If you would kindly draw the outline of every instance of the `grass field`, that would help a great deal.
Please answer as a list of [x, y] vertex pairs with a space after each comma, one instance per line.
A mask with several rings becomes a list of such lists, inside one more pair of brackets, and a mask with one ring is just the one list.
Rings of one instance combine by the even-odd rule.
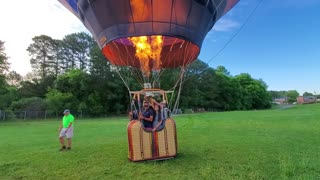
[[73, 149], [67, 152], [58, 152], [59, 145], [57, 137], [58, 121], [18, 122], [9, 122], [0, 123], [0, 179], [156, 179], [160, 178], [167, 179], [320, 179], [320, 104], [303, 105], [281, 110], [253, 111], [213, 113], [194, 114], [175, 117], [178, 133], [178, 156], [173, 160], [133, 163], [127, 160], [127, 135], [126, 131], [127, 119], [89, 119], [76, 121]]

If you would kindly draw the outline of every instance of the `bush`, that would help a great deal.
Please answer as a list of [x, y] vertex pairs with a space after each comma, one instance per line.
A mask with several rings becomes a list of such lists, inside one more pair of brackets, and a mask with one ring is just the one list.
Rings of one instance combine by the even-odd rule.
[[31, 98], [23, 98], [17, 101], [15, 101], [11, 104], [10, 109], [14, 111], [22, 111], [20, 110], [29, 111], [42, 111], [46, 109], [46, 104], [44, 100], [38, 97], [33, 97]]

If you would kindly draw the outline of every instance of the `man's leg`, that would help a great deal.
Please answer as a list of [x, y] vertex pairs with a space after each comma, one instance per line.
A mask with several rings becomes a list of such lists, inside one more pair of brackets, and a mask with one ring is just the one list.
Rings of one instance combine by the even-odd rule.
[[60, 143], [62, 146], [65, 146], [64, 141], [64, 137], [59, 137]]
[[66, 147], [64, 143], [64, 137], [59, 137], [60, 143], [62, 147], [61, 147], [60, 151], [64, 150], [65, 148], [66, 150]]
[[58, 150], [60, 151], [67, 149], [66, 148], [64, 141], [65, 131], [63, 128], [60, 132], [59, 136], [59, 140], [62, 147], [60, 147], [62, 148]]
[[68, 142], [67, 150], [71, 150], [72, 141], [73, 133], [73, 127], [70, 127], [68, 130], [67, 134], [66, 132], [67, 144]]
[[67, 149], [70, 150], [71, 149], [72, 139], [73, 138], [67, 138], [68, 144], [68, 145]]

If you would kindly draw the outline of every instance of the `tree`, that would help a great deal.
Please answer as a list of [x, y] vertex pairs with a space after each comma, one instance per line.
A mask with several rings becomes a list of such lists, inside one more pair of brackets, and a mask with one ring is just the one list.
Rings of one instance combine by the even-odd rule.
[[3, 51], [5, 51], [4, 42], [0, 40], [0, 76], [2, 76], [6, 73], [4, 72], [8, 72], [9, 71], [9, 67], [10, 65], [8, 61], [8, 58], [5, 52]]
[[[127, 105], [129, 104], [129, 100], [128, 91], [124, 84], [114, 69], [102, 54], [101, 51], [96, 44], [91, 50], [90, 55], [91, 62], [90, 71], [91, 80], [90, 84], [92, 89], [87, 102], [86, 105], [90, 106], [90, 112], [95, 115], [108, 112], [109, 113], [117, 113], [115, 114], [124, 113], [127, 109]], [[128, 66], [122, 68], [118, 68], [121, 74], [125, 75], [126, 81], [131, 89], [140, 90], [141, 86], [134, 80]], [[113, 91], [117, 88], [117, 92]]]
[[210, 109], [215, 110], [224, 110], [225, 104], [227, 102], [222, 102], [218, 99], [221, 92], [221, 90], [218, 85], [217, 80], [220, 80], [220, 77], [218, 76], [213, 68], [209, 68], [200, 75], [201, 77], [199, 80], [200, 86], [198, 87], [201, 95], [201, 99], [200, 104], [202, 108]]
[[313, 96], [313, 94], [308, 92], [304, 92], [303, 95], [304, 96]]
[[20, 97], [18, 98], [25, 98], [38, 97], [39, 93], [39, 88], [38, 90], [39, 84], [37, 80], [34, 81], [30, 80], [26, 80], [28, 81], [23, 81], [20, 83], [20, 87], [18, 89], [18, 93]]
[[16, 89], [9, 86], [6, 80], [6, 72], [10, 71], [9, 70], [9, 65], [8, 58], [5, 52], [3, 51], [5, 50], [4, 43], [3, 41], [0, 41], [0, 110], [8, 108], [12, 101], [17, 98], [16, 93]]
[[3, 43], [0, 39], [0, 91], [5, 88], [7, 84], [5, 80], [6, 76], [5, 78], [5, 73], [9, 71], [9, 65], [8, 58], [5, 52], [4, 53], [5, 48], [4, 45], [4, 41]]
[[0, 86], [0, 110], [8, 109], [12, 103], [13, 101], [18, 100], [19, 95], [18, 97], [17, 89], [14, 87], [6, 86], [5, 88], [1, 88]]
[[291, 90], [287, 91], [287, 96], [289, 104], [290, 103], [296, 102], [296, 98], [300, 95], [299, 94], [297, 90]]
[[281, 98], [285, 98], [287, 96], [287, 92], [285, 91], [269, 91], [269, 93], [273, 100], [274, 99]]
[[72, 102], [74, 98], [74, 96], [70, 93], [63, 93], [59, 91], [56, 89], [50, 89], [46, 95], [46, 103], [48, 107], [50, 110], [54, 110], [56, 112], [62, 111], [62, 109], [64, 109], [72, 107], [73, 104], [70, 104], [70, 102]]
[[55, 77], [56, 77], [60, 74], [64, 73], [66, 69], [67, 69], [65, 64], [66, 64], [67, 61], [64, 56], [64, 44], [62, 40], [53, 40], [55, 41], [54, 52], [55, 50], [55, 55], [53, 57], [53, 69]]
[[90, 69], [90, 73], [93, 77], [98, 79], [102, 81], [105, 80], [109, 80], [114, 78], [114, 75], [116, 75], [116, 73], [111, 71], [111, 66], [109, 61], [105, 58], [101, 52], [101, 51], [97, 44], [96, 44], [91, 48], [90, 55], [91, 64]]
[[[203, 108], [204, 106], [204, 98], [205, 100], [204, 92], [198, 87], [201, 87], [201, 82], [203, 82], [204, 78], [202, 78], [202, 75], [208, 67], [208, 65], [202, 61], [198, 59], [196, 61], [189, 66], [186, 70], [184, 79], [182, 87], [183, 88], [181, 92], [180, 104], [181, 108], [185, 109], [186, 108]], [[209, 72], [208, 76], [212, 75]]]
[[44, 35], [39, 35], [41, 36], [36, 36], [32, 38], [33, 42], [27, 49], [28, 52], [31, 57], [30, 63], [33, 70], [36, 74], [37, 75], [42, 79], [49, 75], [51, 75], [55, 73], [55, 71], [54, 67], [55, 63], [54, 59], [56, 55], [56, 47], [57, 45], [55, 40], [48, 36]]
[[7, 75], [7, 80], [8, 84], [14, 86], [18, 87], [20, 84], [22, 80], [22, 76], [15, 71], [10, 71]]
[[219, 111], [238, 110], [263, 109], [271, 107], [271, 99], [270, 95], [267, 91], [267, 84], [261, 80], [254, 79], [248, 74], [241, 74], [234, 77], [230, 75], [227, 69], [223, 66], [219, 66], [215, 69], [208, 67], [208, 65], [199, 60], [198, 60], [187, 69], [186, 76], [186, 80], [183, 85], [183, 90], [181, 94], [181, 108], [202, 108]]
[[64, 47], [63, 54], [59, 57], [63, 56], [66, 61], [66, 67], [72, 69], [78, 68], [82, 70], [88, 70], [91, 65], [90, 62], [90, 52], [94, 45], [96, 44], [94, 40], [91, 36], [84, 32], [79, 32], [81, 33], [75, 33], [67, 35], [63, 38], [63, 49]]
[[[219, 70], [216, 74], [214, 82], [217, 84], [217, 91], [216, 89], [217, 96], [216, 101], [217, 101], [219, 105], [219, 109], [218, 110], [226, 111], [231, 110], [239, 110], [243, 109], [243, 107], [241, 99], [242, 95], [241, 91], [238, 91], [242, 88], [241, 87], [239, 82], [235, 80], [235, 78], [230, 76], [229, 73], [223, 73]], [[226, 72], [228, 71], [223, 71]]]
[[77, 111], [80, 104], [80, 103], [85, 102], [86, 102], [88, 97], [91, 92], [91, 88], [92, 84], [90, 84], [90, 77], [87, 73], [80, 70], [71, 70], [66, 73], [62, 75], [58, 76], [54, 83], [53, 89], [55, 89], [59, 92], [63, 93], [63, 94], [67, 93], [71, 93], [74, 97], [69, 101], [68, 108], [73, 109], [77, 109]]
[[38, 79], [34, 78], [31, 80], [22, 81], [18, 89], [19, 94], [21, 97], [22, 98], [37, 97], [44, 98], [49, 89], [53, 87], [54, 86], [54, 82], [56, 78], [54, 75], [49, 75], [51, 76], [47, 76], [43, 79]]
[[245, 73], [242, 73], [242, 74], [235, 76], [236, 80], [239, 82], [243, 96], [242, 102], [244, 106], [244, 109], [263, 109], [271, 107], [271, 99], [270, 95], [267, 90], [267, 85], [261, 80], [257, 80], [252, 78], [249, 74]]
[[18, 100], [13, 102], [11, 106], [11, 110], [16, 111], [42, 111], [46, 109], [46, 105], [43, 99], [38, 97], [33, 97], [29, 98], [22, 98]]
[[223, 66], [217, 66], [217, 68], [215, 70], [217, 74], [222, 74], [226, 76], [230, 76], [230, 72]]

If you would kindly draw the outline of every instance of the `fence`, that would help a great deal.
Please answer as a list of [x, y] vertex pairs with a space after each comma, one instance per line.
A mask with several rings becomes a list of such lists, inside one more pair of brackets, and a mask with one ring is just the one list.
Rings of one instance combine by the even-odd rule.
[[3, 120], [7, 119], [6, 118], [5, 112], [1, 110], [0, 111], [0, 121]]
[[[32, 119], [44, 120], [51, 119], [61, 119], [63, 115], [62, 111], [47, 110], [41, 111], [6, 111], [0, 110], [0, 121], [15, 119], [27, 120]], [[75, 116], [78, 119], [84, 118], [99, 117], [125, 117], [128, 115], [126, 114], [111, 114], [107, 114], [96, 116], [90, 115], [90, 113], [83, 111], [70, 110], [71, 114]], [[181, 109], [177, 109], [176, 112], [173, 112], [172, 115], [175, 114], [184, 114], [184, 113], [188, 114], [192, 113], [209, 112], [217, 112], [217, 110], [212, 108], [204, 109], [206, 108], [194, 108], [192, 109], [185, 109], [183, 112]]]
[[[44, 120], [51, 119], [60, 119], [63, 115], [63, 113], [59, 111], [59, 112], [51, 110], [39, 111], [6, 111], [0, 110], [0, 121], [8, 120], [13, 119], [21, 119], [25, 120], [30, 119], [40, 119]], [[84, 114], [83, 111], [71, 111], [71, 112], [75, 117], [79, 118], [83, 118]]]

